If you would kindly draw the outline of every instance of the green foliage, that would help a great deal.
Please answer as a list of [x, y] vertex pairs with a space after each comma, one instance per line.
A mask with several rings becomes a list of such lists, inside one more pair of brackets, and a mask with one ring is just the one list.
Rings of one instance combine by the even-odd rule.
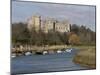
[[86, 45], [95, 45], [95, 37], [96, 33], [92, 31], [88, 28], [84, 27], [86, 26], [81, 26], [81, 27], [75, 24], [71, 26], [71, 32], [65, 33], [56, 32], [52, 31], [47, 33], [42, 32], [41, 30], [38, 32], [36, 32], [34, 28], [30, 31], [27, 29], [27, 24], [21, 23], [15, 23], [13, 24], [12, 25], [12, 43], [14, 44], [18, 44], [16, 43], [20, 44], [24, 44], [39, 45], [53, 45], [68, 44], [66, 45], [70, 44], [77, 45], [77, 44]]
[[73, 32], [79, 36], [80, 38], [81, 45], [95, 45], [96, 39], [96, 32], [93, 31], [88, 28], [86, 28], [86, 27], [82, 25], [83, 26], [79, 26], [75, 24], [74, 23], [71, 27], [71, 32]]
[[30, 34], [26, 26], [26, 24], [20, 23], [16, 23], [12, 25], [12, 42], [14, 43], [18, 43], [23, 44], [24, 43], [28, 43], [30, 36]]

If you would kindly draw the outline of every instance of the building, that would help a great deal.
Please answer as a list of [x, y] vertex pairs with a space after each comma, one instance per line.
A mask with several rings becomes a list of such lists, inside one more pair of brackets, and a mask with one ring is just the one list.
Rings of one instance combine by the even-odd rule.
[[62, 32], [70, 32], [70, 26], [69, 21], [65, 20], [66, 21], [58, 21], [54, 19], [46, 19], [44, 22], [43, 32], [44, 31], [46, 33], [53, 31]]
[[44, 21], [42, 18], [42, 21], [40, 16], [35, 16], [37, 15], [33, 16], [28, 20], [28, 26], [27, 26], [29, 30], [32, 30], [33, 29], [38, 32], [40, 30], [41, 30], [45, 33], [52, 32], [50, 31], [54, 32], [58, 31], [56, 32], [63, 32], [61, 33], [66, 32], [70, 32], [70, 24], [68, 20], [59, 21], [53, 18], [46, 18]]
[[45, 20], [44, 23], [43, 31], [46, 33], [53, 31], [55, 31], [55, 26], [56, 20], [53, 19], [53, 18], [49, 18]]
[[29, 20], [28, 18], [28, 23], [27, 27], [31, 32], [32, 29], [36, 31], [39, 31], [41, 27], [41, 17], [36, 15], [34, 16], [32, 16]]
[[55, 22], [55, 31], [60, 32], [70, 32], [70, 25], [68, 21], [63, 21], [59, 22], [59, 20], [56, 24]]

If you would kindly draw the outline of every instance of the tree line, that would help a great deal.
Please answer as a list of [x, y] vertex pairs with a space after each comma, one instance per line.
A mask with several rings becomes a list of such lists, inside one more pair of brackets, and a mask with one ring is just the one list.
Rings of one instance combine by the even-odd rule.
[[95, 45], [95, 39], [96, 33], [90, 29], [85, 27], [86, 26], [79, 26], [75, 24], [71, 25], [71, 32], [64, 33], [56, 32], [51, 32], [53, 31], [46, 33], [45, 33], [42, 31], [41, 30], [37, 32], [36, 32], [33, 27], [33, 30], [29, 31], [27, 28], [27, 24], [21, 23], [13, 23], [12, 26], [12, 44], [22, 44], [37, 45], [41, 45], [39, 46], [44, 45], [62, 45], [60, 44], [64, 45], [62, 44], [66, 45], [64, 44], [69, 45]]

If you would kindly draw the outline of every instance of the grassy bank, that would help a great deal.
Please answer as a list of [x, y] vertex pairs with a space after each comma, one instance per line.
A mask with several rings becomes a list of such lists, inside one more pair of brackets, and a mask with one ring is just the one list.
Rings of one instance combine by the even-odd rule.
[[91, 49], [95, 49], [95, 45], [93, 46], [83, 45], [79, 45], [77, 46], [70, 46], [71, 48], [75, 48], [81, 50], [86, 50]]
[[79, 51], [73, 59], [73, 62], [77, 63], [83, 66], [86, 66], [92, 68], [96, 68], [96, 52], [95, 48], [87, 48], [89, 49], [81, 50]]

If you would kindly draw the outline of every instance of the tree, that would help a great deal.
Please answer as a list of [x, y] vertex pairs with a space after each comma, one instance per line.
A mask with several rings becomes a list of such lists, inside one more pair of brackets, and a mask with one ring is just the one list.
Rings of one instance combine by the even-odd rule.
[[69, 38], [69, 43], [72, 45], [78, 45], [80, 43], [80, 39], [76, 34], [72, 34]]
[[16, 23], [12, 24], [12, 43], [14, 44], [18, 43], [22, 44], [29, 43], [29, 41], [30, 35], [28, 30], [26, 26], [27, 26], [27, 24], [21, 23]]
[[75, 33], [76, 34], [80, 37], [80, 41], [82, 45], [95, 45], [95, 40], [96, 42], [95, 37], [96, 39], [95, 35], [96, 37], [96, 32], [92, 31], [91, 29], [86, 27], [86, 26], [83, 25], [79, 26], [75, 24], [74, 23], [71, 27], [71, 33]]
[[79, 30], [79, 26], [75, 24], [74, 23], [71, 27], [71, 32], [75, 32], [74, 33], [78, 34]]

